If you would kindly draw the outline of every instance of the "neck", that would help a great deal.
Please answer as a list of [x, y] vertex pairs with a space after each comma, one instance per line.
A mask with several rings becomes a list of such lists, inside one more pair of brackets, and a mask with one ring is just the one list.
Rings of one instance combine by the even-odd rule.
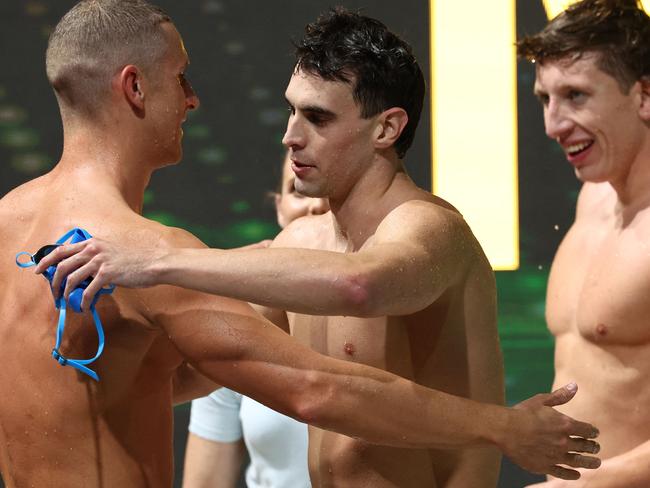
[[101, 188], [105, 191], [113, 192], [135, 212], [141, 213], [143, 203], [144, 191], [149, 182], [152, 171], [151, 162], [145, 153], [141, 152], [142, 143], [137, 141], [126, 131], [112, 131], [89, 124], [82, 128], [64, 129], [64, 145], [62, 157], [55, 171], [64, 174], [66, 178], [81, 177], [88, 188]]
[[363, 244], [374, 232], [387, 213], [393, 208], [393, 191], [399, 186], [411, 181], [399, 160], [387, 158], [382, 158], [374, 161], [348, 191], [339, 195], [329, 195], [329, 201], [337, 234], [348, 243], [348, 247], [357, 251]]
[[633, 213], [650, 205], [650, 192], [647, 191], [650, 186], [650, 136], [645, 139], [644, 146], [630, 166], [628, 171], [619, 178], [610, 182], [617, 195], [617, 210], [625, 214]]

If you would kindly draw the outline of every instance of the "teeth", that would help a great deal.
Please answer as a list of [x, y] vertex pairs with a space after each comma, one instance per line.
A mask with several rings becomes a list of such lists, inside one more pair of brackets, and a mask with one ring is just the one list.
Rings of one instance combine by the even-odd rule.
[[581, 151], [590, 146], [592, 142], [590, 140], [589, 142], [585, 142], [579, 143], [566, 147], [566, 152], [573, 154]]

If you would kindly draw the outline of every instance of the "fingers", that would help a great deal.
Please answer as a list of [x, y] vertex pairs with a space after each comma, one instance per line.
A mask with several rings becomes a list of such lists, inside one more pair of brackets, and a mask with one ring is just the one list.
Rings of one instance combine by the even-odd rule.
[[548, 474], [557, 478], [568, 480], [576, 480], [580, 478], [580, 473], [577, 471], [572, 469], [566, 468], [559, 466], [552, 466], [549, 471]]
[[34, 270], [37, 274], [43, 273], [48, 267], [56, 265], [61, 261], [79, 252], [84, 249], [88, 242], [87, 240], [79, 243], [60, 246], [55, 249], [43, 258], [39, 263]]
[[601, 463], [601, 459], [591, 456], [585, 456], [578, 453], [567, 453], [564, 460], [562, 464], [573, 467], [578, 468], [595, 469], [599, 467]]
[[593, 454], [597, 454], [600, 450], [600, 446], [597, 442], [581, 438], [571, 437], [568, 446], [569, 451], [574, 452], [581, 452]]
[[[69, 274], [67, 278], [64, 294], [65, 299], [68, 300], [71, 292], [76, 288], [86, 279], [95, 275], [96, 273], [96, 267], [92, 261], [90, 261]], [[81, 304], [82, 310], [88, 310], [93, 298], [102, 285], [98, 280], [93, 279], [84, 292], [82, 302]], [[63, 268], [67, 261], [63, 261], [57, 269], [57, 274], [60, 268]], [[65, 268], [61, 271], [65, 273]], [[69, 258], [69, 260], [74, 259], [74, 258]], [[84, 262], [80, 260], [79, 263]]]
[[551, 407], [564, 404], [570, 401], [574, 397], [577, 392], [578, 388], [577, 384], [572, 382], [544, 396], [544, 405]]
[[577, 392], [578, 387], [576, 383], [572, 382], [550, 393], [542, 394], [537, 394], [530, 398], [519, 403], [515, 408], [534, 408], [538, 406], [546, 406], [551, 407], [564, 404], [571, 400]]
[[67, 300], [70, 292], [76, 288], [82, 281], [94, 274], [89, 261], [92, 257], [84, 257], [84, 253], [80, 252], [69, 257], [59, 262], [54, 276], [52, 282], [52, 287], [55, 298], [58, 298], [62, 283], [67, 278], [64, 295]]
[[570, 423], [567, 432], [569, 436], [581, 437], [586, 439], [590, 439], [598, 437], [599, 433], [598, 429], [590, 423], [583, 422], [572, 419], [570, 419]]

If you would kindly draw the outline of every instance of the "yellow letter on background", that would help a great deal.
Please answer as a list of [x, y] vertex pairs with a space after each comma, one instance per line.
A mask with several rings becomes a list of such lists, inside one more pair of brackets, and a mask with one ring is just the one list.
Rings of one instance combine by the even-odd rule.
[[462, 2], [446, 0], [430, 0], [430, 29], [432, 122], [433, 192], [448, 200], [461, 211], [483, 247], [494, 269], [505, 270], [517, 269], [519, 263], [517, 137], [516, 21], [515, 0], [469, 0]]
[[[543, 0], [544, 5], [549, 19], [553, 18], [567, 8], [571, 4], [576, 2], [576, 0]], [[641, 2], [643, 7], [646, 12], [650, 12], [650, 0], [642, 0]]]

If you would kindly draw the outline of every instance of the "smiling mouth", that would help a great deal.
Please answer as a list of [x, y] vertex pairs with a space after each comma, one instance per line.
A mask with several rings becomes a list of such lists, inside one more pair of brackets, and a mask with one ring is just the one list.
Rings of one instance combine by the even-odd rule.
[[571, 157], [576, 157], [583, 153], [587, 150], [593, 145], [594, 141], [589, 141], [573, 144], [564, 148], [565, 152]]

